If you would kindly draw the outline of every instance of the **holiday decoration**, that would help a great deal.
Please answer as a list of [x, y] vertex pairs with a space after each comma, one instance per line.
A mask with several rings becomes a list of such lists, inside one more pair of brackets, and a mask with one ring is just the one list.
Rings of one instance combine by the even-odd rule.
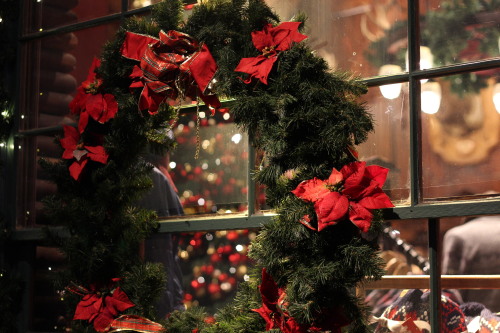
[[[131, 75], [132, 81], [130, 88], [142, 88], [139, 103], [140, 110], [147, 110], [151, 114], [155, 114], [165, 98], [173, 99], [188, 97], [195, 100], [199, 97], [208, 105], [216, 108], [221, 106], [217, 96], [207, 94], [207, 88], [217, 70], [217, 66], [206, 45], [200, 44], [186, 34], [172, 30], [167, 32], [160, 31], [159, 39], [127, 32], [122, 49], [122, 55], [127, 58], [140, 61], [140, 67], [135, 65]], [[193, 86], [193, 80], [197, 84]]]
[[113, 95], [108, 93], [102, 93], [102, 79], [97, 76], [96, 71], [100, 65], [100, 60], [95, 57], [89, 71], [87, 80], [82, 83], [78, 90], [77, 94], [70, 104], [69, 107], [72, 113], [79, 116], [79, 121], [78, 128], [81, 134], [84, 131], [88, 123], [89, 117], [102, 124], [113, 118], [118, 110], [118, 105]]
[[268, 84], [267, 79], [270, 72], [277, 59], [279, 52], [290, 49], [293, 43], [297, 43], [308, 37], [298, 32], [301, 22], [285, 22], [274, 28], [271, 24], [267, 24], [262, 31], [252, 32], [252, 41], [254, 45], [262, 54], [253, 58], [243, 58], [235, 69], [238, 72], [242, 72], [250, 74], [249, 78], [244, 82], [249, 84], [254, 77], [258, 79], [264, 84]]
[[[381, 190], [388, 170], [357, 161], [354, 146], [366, 140], [373, 127], [371, 116], [357, 99], [367, 88], [346, 73], [332, 72], [323, 59], [317, 57], [304, 42], [306, 36], [299, 32], [304, 17], [284, 24], [262, 0], [204, 1], [183, 21], [181, 1], [168, 0], [154, 6], [151, 18], [133, 18], [126, 20], [116, 36], [102, 51], [99, 68], [93, 69], [72, 106], [78, 122], [89, 113], [88, 126], [65, 127], [65, 136], [60, 142], [64, 150], [62, 163], [41, 162], [58, 185], [59, 192], [45, 201], [47, 212], [54, 222], [66, 226], [70, 233], [68, 237], [52, 237], [68, 259], [68, 265], [58, 284], [74, 281], [76, 285], [104, 285], [116, 276], [123, 277], [118, 287], [102, 291], [96, 288], [85, 291], [82, 299], [69, 298], [70, 310], [76, 313], [70, 329], [74, 332], [82, 332], [126, 329], [133, 330], [134, 321], [140, 326], [154, 319], [169, 332], [225, 333], [279, 330], [285, 333], [324, 331], [340, 332], [342, 327], [353, 332], [368, 332], [368, 312], [362, 301], [354, 292], [356, 286], [366, 280], [380, 278], [383, 272], [374, 237], [363, 237], [363, 233], [376, 233], [380, 228], [379, 209], [393, 206]], [[229, 139], [236, 145], [243, 141], [242, 131], [262, 158], [252, 173], [261, 186], [266, 186], [266, 203], [278, 214], [261, 229], [251, 244], [238, 242], [241, 234], [235, 231], [196, 234], [181, 241], [179, 258], [197, 258], [198, 252], [209, 256], [209, 262], [191, 264], [190, 288], [183, 299], [191, 305], [185, 312], [174, 312], [165, 320], [156, 317], [154, 306], [165, 284], [165, 277], [159, 265], [143, 262], [139, 254], [140, 245], [156, 226], [156, 213], [137, 207], [137, 202], [151, 186], [150, 166], [142, 156], [158, 149], [161, 153], [172, 148], [175, 132], [179, 144], [198, 147], [198, 136], [186, 135], [184, 128], [218, 128], [223, 120], [233, 119], [239, 130]], [[234, 198], [249, 191], [238, 173], [238, 161], [246, 159], [249, 152], [227, 147], [224, 133], [212, 133], [208, 140], [201, 143], [203, 161], [186, 161], [186, 156], [171, 155], [172, 178], [181, 190], [184, 204], [190, 204], [194, 212], [234, 212], [245, 209], [246, 201], [238, 202], [232, 207], [221, 207], [212, 197]], [[205, 297], [218, 301], [238, 288], [235, 298], [218, 311], [213, 320], [197, 306]], [[218, 95], [231, 98], [229, 114], [223, 111], [212, 116], [202, 115], [198, 97], [209, 107], [219, 108]], [[196, 116], [184, 123], [179, 105], [185, 97], [197, 103]], [[90, 108], [104, 109], [107, 93], [117, 101], [118, 110], [107, 115], [89, 112]], [[195, 194], [190, 187], [195, 186], [197, 178], [215, 185]], [[206, 171], [213, 160], [216, 168], [213, 172]], [[101, 98], [99, 103], [88, 103], [89, 98]], [[250, 74], [245, 81], [240, 80], [241, 73]], [[221, 145], [224, 154], [214, 156]], [[250, 84], [254, 78], [263, 84]], [[247, 265], [247, 253], [253, 265]]]
[[77, 130], [73, 127], [65, 125], [64, 130], [65, 135], [63, 139], [60, 140], [61, 145], [64, 149], [62, 157], [64, 159], [74, 160], [74, 162], [70, 165], [69, 170], [72, 177], [76, 180], [78, 180], [82, 171], [90, 160], [104, 164], [107, 162], [108, 156], [103, 146], [90, 146], [80, 142], [80, 136]]
[[[109, 327], [115, 318], [122, 312], [135, 305], [131, 302], [126, 294], [118, 287], [108, 291], [103, 292], [94, 286], [91, 286], [90, 290], [80, 286], [73, 286], [67, 289], [83, 297], [77, 305], [73, 319], [78, 320], [87, 320], [90, 324], [91, 322], [97, 332], [105, 332], [109, 331]], [[118, 280], [114, 279], [114, 283]]]
[[[334, 168], [329, 178], [325, 181], [315, 178], [300, 183], [296, 189], [292, 191], [296, 196], [306, 201], [314, 203], [316, 214], [318, 218], [318, 231], [320, 231], [329, 225], [333, 225], [348, 215], [350, 220], [359, 228], [364, 232], [368, 232], [373, 216], [370, 211], [374, 209], [389, 208], [393, 206], [390, 200], [382, 190], [382, 187], [386, 179], [388, 169], [377, 166], [366, 166], [366, 162], [353, 162], [343, 167], [339, 172]], [[307, 222], [309, 227], [309, 217], [303, 217]]]

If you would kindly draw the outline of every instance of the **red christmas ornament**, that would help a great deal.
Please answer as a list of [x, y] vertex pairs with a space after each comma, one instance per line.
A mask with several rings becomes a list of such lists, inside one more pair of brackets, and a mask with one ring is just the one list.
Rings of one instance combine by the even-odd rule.
[[230, 241], [234, 241], [238, 239], [239, 237], [238, 233], [235, 231], [229, 231], [226, 236], [226, 238]]
[[213, 295], [221, 292], [221, 290], [220, 286], [216, 283], [212, 283], [208, 285], [208, 292]]

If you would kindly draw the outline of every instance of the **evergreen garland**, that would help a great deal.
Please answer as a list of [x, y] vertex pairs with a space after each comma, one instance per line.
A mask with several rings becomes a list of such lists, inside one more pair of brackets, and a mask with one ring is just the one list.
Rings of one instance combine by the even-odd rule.
[[[356, 161], [355, 145], [362, 143], [373, 128], [372, 118], [357, 100], [367, 89], [347, 73], [334, 72], [303, 43], [298, 43], [279, 53], [265, 85], [255, 80], [248, 84], [241, 79], [247, 76], [234, 70], [242, 58], [260, 56], [252, 41], [252, 32], [262, 30], [267, 24], [278, 25], [280, 20], [262, 0], [219, 0], [204, 2], [195, 8], [187, 22], [181, 22], [182, 1], [168, 0], [155, 5], [151, 22], [141, 17], [128, 20], [109, 44], [104, 48], [96, 74], [102, 81], [92, 94], [112, 94], [118, 105], [118, 113], [105, 124], [90, 119], [81, 136], [82, 143], [89, 144], [104, 136], [103, 147], [109, 156], [105, 164], [90, 160], [78, 177], [69, 171], [74, 160], [51, 164], [42, 162], [58, 186], [58, 193], [45, 201], [47, 211], [54, 224], [66, 226], [71, 234], [68, 238], [52, 236], [67, 258], [68, 268], [60, 278], [59, 285], [73, 291], [89, 290], [111, 295], [120, 287], [135, 306], [121, 312], [156, 320], [152, 306], [165, 281], [161, 268], [154, 264], [142, 263], [138, 255], [139, 243], [156, 228], [156, 214], [134, 206], [138, 199], [151, 185], [149, 174], [151, 168], [141, 156], [149, 149], [172, 149], [173, 143], [167, 134], [175, 117], [175, 109], [163, 103], [156, 114], [138, 111], [139, 88], [131, 93], [129, 76], [136, 62], [122, 56], [122, 46], [128, 32], [156, 37], [160, 31], [175, 30], [186, 33], [207, 45], [218, 65], [215, 89], [217, 95], [234, 99], [231, 109], [236, 123], [249, 133], [253, 145], [265, 153], [265, 159], [255, 174], [256, 179], [267, 187], [267, 201], [279, 214], [263, 228], [251, 247], [250, 255], [256, 262], [249, 282], [242, 284], [234, 302], [219, 312], [213, 324], [198, 307], [172, 314], [164, 324], [169, 332], [189, 333], [198, 332], [260, 332], [269, 329], [278, 332], [279, 328], [266, 322], [256, 310], [262, 307], [265, 282], [280, 288], [279, 312], [293, 319], [297, 326], [289, 332], [304, 332], [310, 328], [340, 331], [340, 327], [348, 325], [351, 332], [368, 332], [367, 309], [362, 300], [355, 295], [355, 287], [368, 279], [379, 279], [383, 273], [373, 235], [380, 230], [380, 217], [376, 214], [367, 233], [363, 233], [346, 217], [318, 232], [298, 222], [308, 215], [312, 226], [319, 224], [314, 205], [299, 198], [291, 192], [309, 179], [328, 179], [333, 168], [340, 170]], [[91, 321], [76, 320], [72, 332], [94, 332]], [[70, 317], [81, 303], [81, 296], [70, 294], [69, 303]]]

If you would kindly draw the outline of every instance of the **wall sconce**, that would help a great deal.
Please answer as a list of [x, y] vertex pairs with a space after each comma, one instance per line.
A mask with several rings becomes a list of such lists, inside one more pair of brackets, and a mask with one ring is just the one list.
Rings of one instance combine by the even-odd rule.
[[494, 86], [493, 91], [493, 101], [495, 108], [498, 113], [500, 113], [500, 83], [496, 83]]
[[[399, 97], [401, 91], [402, 85], [401, 83], [394, 83], [396, 84], [392, 84], [384, 85], [379, 87], [382, 94], [384, 98], [389, 99], [394, 99], [398, 97]], [[384, 65], [380, 68], [379, 73], [379, 75], [386, 75], [393, 74], [402, 73], [402, 71], [401, 66], [388, 64], [389, 65]]]
[[427, 82], [421, 85], [421, 108], [422, 112], [429, 114], [434, 114], [438, 112], [440, 106], [441, 98], [441, 85], [437, 82]]
[[[419, 66], [421, 70], [426, 69], [432, 68], [434, 66], [434, 62], [433, 61], [434, 57], [429, 47], [424, 46], [420, 46], [420, 66]], [[409, 70], [408, 51], [406, 53], [406, 68], [407, 72]], [[423, 79], [422, 78], [421, 83], [425, 83], [429, 80], [427, 79]]]

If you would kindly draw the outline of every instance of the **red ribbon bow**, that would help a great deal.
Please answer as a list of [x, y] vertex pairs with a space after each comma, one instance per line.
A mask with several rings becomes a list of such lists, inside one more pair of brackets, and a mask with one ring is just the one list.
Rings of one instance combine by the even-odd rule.
[[303, 40], [308, 37], [298, 32], [301, 22], [283, 22], [278, 26], [273, 28], [271, 24], [267, 24], [262, 31], [256, 31], [252, 32], [252, 41], [254, 45], [262, 54], [256, 57], [242, 59], [234, 71], [251, 74], [244, 82], [249, 84], [253, 77], [259, 79], [262, 83], [267, 84], [267, 78], [273, 66], [277, 59], [279, 52], [287, 50], [291, 48], [293, 44]]
[[[70, 291], [76, 294], [83, 296], [82, 300], [77, 305], [73, 319], [76, 320], [86, 320], [90, 323], [93, 323], [94, 329], [98, 332], [107, 332], [111, 329], [111, 325], [118, 314], [136, 305], [131, 302], [125, 292], [123, 292], [119, 286], [106, 293], [101, 293], [93, 284], [90, 290], [80, 286], [73, 286], [66, 288]], [[117, 281], [117, 279], [113, 279], [113, 283]]]
[[174, 99], [188, 97], [194, 100], [199, 97], [208, 105], [215, 108], [219, 108], [221, 104], [216, 95], [208, 93], [208, 87], [214, 76], [217, 69], [217, 65], [206, 45], [198, 42], [188, 35], [172, 30], [166, 32], [160, 31], [158, 39], [148, 36], [127, 32], [121, 51], [123, 57], [140, 61], [140, 66], [134, 66], [131, 76], [132, 80], [131, 88], [143, 88], [139, 101], [140, 110], [147, 109], [150, 114], [155, 114], [163, 101], [167, 98]]

